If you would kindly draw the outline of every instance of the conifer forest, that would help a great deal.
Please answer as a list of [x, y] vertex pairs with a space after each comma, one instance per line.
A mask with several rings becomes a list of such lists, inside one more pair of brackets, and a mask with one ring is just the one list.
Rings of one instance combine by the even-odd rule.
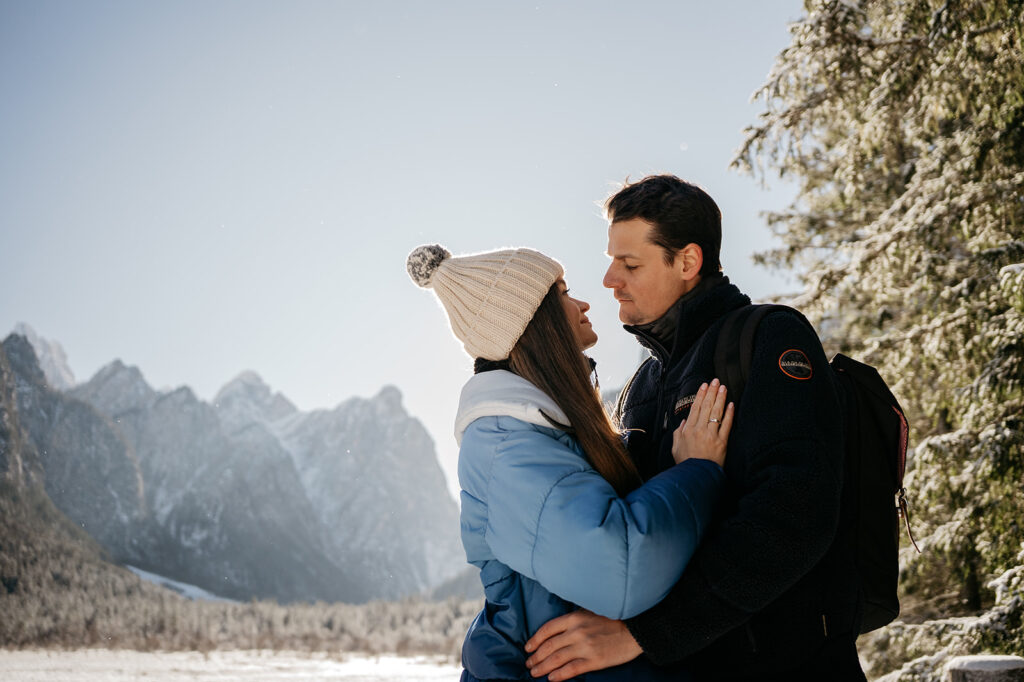
[[792, 27], [792, 37], [758, 94], [765, 111], [751, 128], [733, 164], [766, 180], [778, 177], [797, 183], [798, 197], [787, 209], [767, 216], [781, 246], [758, 257], [763, 264], [799, 272], [804, 289], [794, 304], [811, 314], [832, 348], [877, 366], [907, 412], [911, 428], [907, 478], [911, 522], [921, 553], [904, 542], [900, 570], [901, 618], [857, 642], [870, 677], [899, 671], [886, 679], [937, 680], [948, 657], [970, 653], [1024, 654], [1024, 174], [1024, 3], [1011, 0], [959, 1], [955, 0], [806, 2], [807, 17]]

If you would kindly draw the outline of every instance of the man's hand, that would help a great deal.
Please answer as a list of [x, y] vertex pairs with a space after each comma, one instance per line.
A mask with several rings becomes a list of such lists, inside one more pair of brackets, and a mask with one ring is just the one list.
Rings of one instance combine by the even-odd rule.
[[525, 645], [526, 651], [533, 654], [525, 661], [533, 677], [540, 677], [547, 674], [551, 682], [558, 682], [589, 672], [628, 662], [643, 652], [623, 622], [609, 619], [582, 609], [554, 619], [544, 624]]

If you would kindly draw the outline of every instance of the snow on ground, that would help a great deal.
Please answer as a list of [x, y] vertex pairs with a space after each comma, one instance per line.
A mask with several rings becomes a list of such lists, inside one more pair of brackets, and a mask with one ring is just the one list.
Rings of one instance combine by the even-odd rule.
[[142, 579], [171, 590], [191, 600], [211, 601], [235, 603], [240, 602], [215, 595], [197, 586], [175, 580], [146, 571], [130, 565], [125, 565], [126, 568]]
[[457, 681], [462, 667], [445, 658], [351, 655], [330, 656], [320, 653], [257, 651], [170, 652], [144, 652], [117, 650], [86, 649], [73, 651], [24, 650], [11, 651], [0, 650], [0, 680], [7, 682], [125, 682], [143, 679], [154, 682], [173, 682], [197, 680], [216, 682], [235, 680], [246, 682], [277, 682], [285, 680], [334, 680], [348, 682], [422, 682], [438, 680]]

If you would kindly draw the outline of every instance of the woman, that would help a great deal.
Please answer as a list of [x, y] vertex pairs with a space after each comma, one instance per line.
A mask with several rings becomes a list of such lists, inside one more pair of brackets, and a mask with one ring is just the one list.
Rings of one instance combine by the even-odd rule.
[[[546, 621], [582, 607], [613, 619], [629, 618], [659, 602], [679, 578], [709, 520], [724, 477], [721, 467], [734, 411], [723, 388], [702, 387], [690, 411], [701, 418], [687, 420], [674, 435], [673, 456], [678, 464], [643, 484], [590, 381], [591, 367], [583, 351], [598, 340], [585, 314], [590, 305], [569, 296], [560, 263], [531, 249], [514, 249], [457, 257], [435, 244], [413, 250], [406, 266], [415, 283], [434, 290], [447, 312], [452, 330], [476, 362], [476, 373], [462, 390], [455, 433], [460, 444], [461, 530], [468, 561], [479, 568], [487, 603], [469, 629], [463, 648], [463, 680], [532, 679], [525, 665], [524, 643]], [[653, 668], [642, 657], [622, 666], [586, 675], [586, 680], [681, 678]]]

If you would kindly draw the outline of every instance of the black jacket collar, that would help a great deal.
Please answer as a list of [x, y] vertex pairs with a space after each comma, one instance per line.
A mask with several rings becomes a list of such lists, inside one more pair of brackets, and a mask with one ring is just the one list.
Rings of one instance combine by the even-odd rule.
[[692, 290], [683, 295], [660, 319], [643, 325], [624, 325], [624, 329], [637, 337], [640, 343], [649, 349], [664, 364], [685, 353], [716, 320], [733, 310], [750, 303], [749, 297], [744, 294], [723, 275], [717, 274], [705, 278]]

